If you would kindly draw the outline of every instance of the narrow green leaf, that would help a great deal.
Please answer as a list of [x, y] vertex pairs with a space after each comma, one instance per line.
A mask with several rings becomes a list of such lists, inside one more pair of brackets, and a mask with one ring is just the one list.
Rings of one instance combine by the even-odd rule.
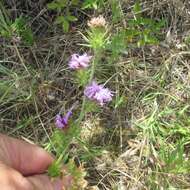
[[64, 31], [64, 32], [68, 32], [69, 30], [70, 25], [68, 21], [65, 19], [63, 22], [62, 26]]
[[64, 16], [58, 16], [55, 21], [56, 24], [63, 24], [65, 21], [66, 20]]
[[66, 18], [68, 19], [66, 20], [73, 22], [78, 20], [77, 17], [70, 15], [69, 14]]
[[48, 9], [53, 10], [58, 9], [59, 8], [59, 4], [55, 2], [51, 2], [53, 3], [48, 3], [47, 6]]
[[139, 1], [137, 1], [134, 6], [133, 10], [135, 14], [139, 14], [141, 11], [141, 7]]

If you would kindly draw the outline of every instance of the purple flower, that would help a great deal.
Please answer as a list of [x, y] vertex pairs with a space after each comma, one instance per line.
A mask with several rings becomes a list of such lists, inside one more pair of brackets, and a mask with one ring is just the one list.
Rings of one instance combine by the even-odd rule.
[[102, 86], [97, 84], [94, 80], [92, 83], [92, 84], [86, 87], [84, 92], [85, 96], [86, 96], [90, 99], [93, 99], [97, 92], [99, 92], [102, 88]]
[[62, 117], [59, 113], [56, 117], [55, 123], [56, 127], [62, 129], [67, 127], [68, 125], [68, 121], [71, 115], [72, 115], [72, 111], [68, 111], [65, 116]]
[[69, 67], [70, 69], [74, 69], [74, 70], [88, 67], [91, 59], [93, 57], [86, 54], [88, 53], [84, 53], [83, 55], [75, 54], [72, 55], [70, 60], [69, 63]]
[[91, 85], [87, 86], [84, 91], [84, 95], [90, 99], [91, 100], [93, 100], [97, 102], [102, 106], [106, 103], [111, 101], [112, 99], [113, 94], [109, 89], [104, 87], [103, 85], [98, 85], [94, 80]]

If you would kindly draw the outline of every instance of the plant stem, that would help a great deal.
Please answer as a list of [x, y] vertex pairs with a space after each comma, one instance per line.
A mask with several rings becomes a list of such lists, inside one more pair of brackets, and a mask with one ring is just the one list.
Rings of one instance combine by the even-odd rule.
[[[89, 83], [91, 83], [94, 77], [95, 69], [98, 62], [100, 58], [100, 51], [96, 51], [95, 49], [94, 53], [95, 51], [94, 55], [94, 59], [92, 63], [90, 76], [89, 81]], [[83, 99], [81, 111], [79, 117], [77, 121], [77, 126], [80, 125], [80, 124], [84, 117], [85, 113], [86, 98], [84, 95]]]
[[14, 47], [16, 51], [17, 55], [19, 58], [21, 63], [25, 69], [28, 74], [30, 75], [30, 73], [28, 69], [25, 64], [23, 59], [15, 43], [14, 42]]

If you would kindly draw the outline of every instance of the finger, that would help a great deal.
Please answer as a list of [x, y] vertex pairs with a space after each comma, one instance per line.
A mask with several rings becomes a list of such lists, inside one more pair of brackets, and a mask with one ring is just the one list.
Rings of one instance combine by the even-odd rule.
[[34, 190], [43, 190], [41, 189], [46, 190], [62, 190], [62, 182], [60, 180], [52, 181], [51, 182], [50, 178], [44, 175], [35, 175], [37, 176], [29, 177], [27, 178], [32, 185]]
[[57, 179], [53, 179], [51, 180], [48, 176], [42, 175], [36, 175], [34, 176], [25, 178], [32, 184], [34, 190], [64, 190], [62, 189], [66, 190], [70, 189], [72, 184], [71, 185], [72, 181], [72, 180], [71, 176], [67, 176], [62, 179], [63, 180]]
[[1, 190], [11, 190], [15, 189], [24, 190], [33, 190], [33, 186], [30, 184], [28, 180], [23, 177], [20, 173], [13, 169], [1, 163], [0, 164], [0, 184]]
[[53, 158], [45, 151], [43, 149], [25, 142], [9, 137], [2, 135], [0, 135], [0, 160], [2, 161], [9, 166], [20, 172], [24, 175], [39, 174], [44, 172], [47, 168], [53, 161]]

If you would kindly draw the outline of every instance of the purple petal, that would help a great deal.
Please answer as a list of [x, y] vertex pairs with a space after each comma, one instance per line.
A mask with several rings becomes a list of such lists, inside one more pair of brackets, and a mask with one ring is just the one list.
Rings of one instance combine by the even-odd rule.
[[55, 123], [56, 127], [61, 129], [67, 127], [68, 125], [68, 121], [72, 114], [72, 112], [70, 109], [66, 114], [66, 115], [62, 117], [62, 116], [58, 114], [56, 117]]
[[65, 123], [62, 122], [62, 118], [59, 114], [58, 116], [57, 114], [55, 124], [57, 128], [64, 128], [65, 127]]
[[87, 53], [84, 53], [84, 54], [78, 57], [78, 60], [81, 64], [82, 62], [88, 64], [90, 61], [92, 57], [93, 56], [88, 56]]
[[102, 85], [98, 85], [94, 80], [91, 85], [87, 86], [84, 91], [84, 95], [90, 99], [95, 101], [99, 103], [102, 106], [106, 103], [111, 101], [112, 99], [113, 94], [108, 88], [104, 88], [104, 86]]
[[105, 88], [102, 89], [98, 92], [96, 94], [94, 98], [95, 100], [96, 98], [97, 103], [98, 101], [101, 106], [102, 106], [106, 103], [111, 101], [112, 99], [113, 94], [112, 93], [109, 89]]
[[87, 53], [82, 54], [84, 55], [74, 54], [72, 55], [71, 58], [69, 62], [69, 68], [72, 69], [76, 69], [87, 68], [89, 65], [90, 61], [92, 57], [92, 56], [87, 55]]
[[64, 124], [67, 125], [68, 125], [68, 121], [72, 114], [72, 111], [68, 111], [64, 117], [62, 118], [62, 122], [66, 123]]
[[93, 99], [96, 93], [101, 90], [102, 87], [99, 85], [94, 81], [93, 81], [91, 85], [87, 86], [84, 91], [84, 95], [88, 97], [89, 99]]
[[78, 69], [79, 67], [79, 65], [77, 61], [71, 60], [69, 63], [69, 68], [72, 69]]

